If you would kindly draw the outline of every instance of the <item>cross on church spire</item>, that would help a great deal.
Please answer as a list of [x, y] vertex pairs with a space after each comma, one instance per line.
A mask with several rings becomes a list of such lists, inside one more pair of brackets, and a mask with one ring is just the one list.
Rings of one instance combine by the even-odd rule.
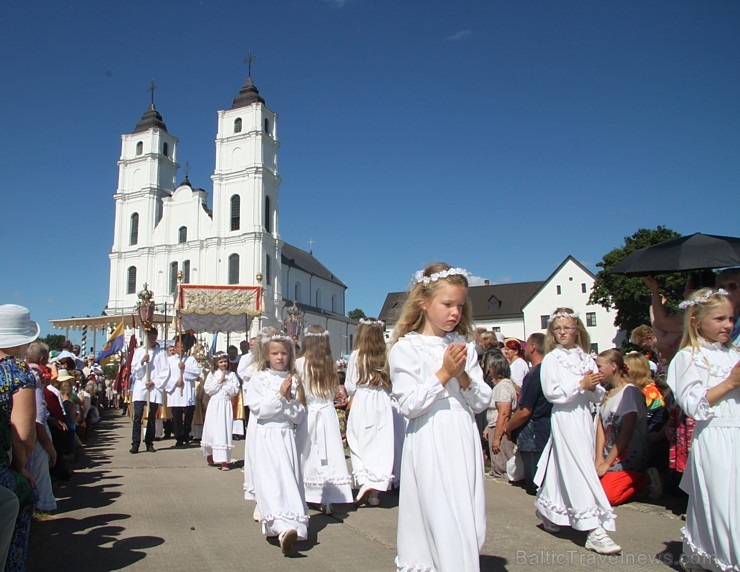
[[314, 242], [312, 238], [310, 239], [309, 240], [309, 254], [313, 254], [313, 246]]
[[150, 85], [147, 89], [148, 90], [146, 91], [151, 93], [151, 105], [154, 106], [154, 95], [157, 88], [158, 90], [158, 86], [153, 79]]
[[257, 59], [256, 57], [250, 49], [247, 56], [247, 57], [242, 61], [248, 65], [248, 77], [252, 77], [251, 76], [252, 63]]
[[185, 176], [187, 180], [189, 177], [189, 161], [186, 161], [185, 170]]

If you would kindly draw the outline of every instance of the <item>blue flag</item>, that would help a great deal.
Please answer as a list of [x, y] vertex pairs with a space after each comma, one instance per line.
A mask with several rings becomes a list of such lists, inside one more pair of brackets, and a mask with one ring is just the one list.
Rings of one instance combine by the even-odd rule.
[[121, 322], [115, 329], [110, 336], [108, 340], [101, 350], [96, 356], [95, 361], [101, 365], [103, 365], [112, 358], [112, 356], [122, 350], [124, 345], [124, 324], [122, 320]]

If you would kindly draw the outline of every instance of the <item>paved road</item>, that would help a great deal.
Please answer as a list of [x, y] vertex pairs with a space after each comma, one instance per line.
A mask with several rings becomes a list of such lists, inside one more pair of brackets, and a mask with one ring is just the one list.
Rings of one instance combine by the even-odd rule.
[[[58, 488], [59, 509], [55, 519], [33, 523], [29, 571], [43, 570], [89, 572], [123, 569], [168, 571], [172, 570], [377, 571], [394, 570], [397, 494], [385, 493], [380, 507], [358, 509], [348, 505], [329, 517], [312, 510], [308, 541], [295, 544], [300, 553], [289, 559], [261, 535], [259, 525], [251, 519], [254, 504], [243, 500], [241, 485], [243, 474], [239, 467], [227, 473], [206, 465], [198, 447], [175, 449], [173, 439], [157, 443], [158, 452], [130, 455], [130, 419], [109, 412], [84, 450], [80, 465], [69, 485]], [[486, 483], [488, 531], [481, 558], [481, 571], [565, 570], [583, 566], [593, 570], [670, 570], [680, 554], [680, 519], [663, 506], [635, 502], [617, 509], [619, 530], [612, 536], [625, 550], [621, 556], [603, 557], [583, 549], [584, 535], [571, 531], [552, 536], [537, 526], [532, 500], [522, 489], [490, 478]], [[241, 466], [244, 441], [236, 442], [235, 457]]]

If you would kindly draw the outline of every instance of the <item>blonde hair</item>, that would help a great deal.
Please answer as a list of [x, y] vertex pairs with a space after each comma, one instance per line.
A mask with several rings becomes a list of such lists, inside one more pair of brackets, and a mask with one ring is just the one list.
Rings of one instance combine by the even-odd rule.
[[390, 378], [387, 365], [386, 352], [386, 345], [384, 335], [384, 326], [374, 318], [369, 318], [357, 326], [353, 349], [357, 351], [358, 385], [366, 384], [372, 387], [379, 386], [390, 387]]
[[[295, 375], [295, 349], [293, 341], [286, 336], [285, 338], [275, 339], [271, 339], [260, 343], [260, 355], [258, 365], [258, 369], [262, 371], [269, 369], [269, 348], [270, 344], [281, 344], [288, 352], [288, 363], [285, 371], [291, 375]], [[302, 384], [297, 383], [296, 398], [304, 405], [306, 405], [305, 393]], [[263, 336], [273, 336], [279, 334], [269, 333], [266, 328], [263, 332]], [[273, 327], [269, 329], [278, 332]]]
[[624, 362], [628, 369], [627, 376], [631, 383], [643, 389], [653, 382], [649, 362], [647, 358], [642, 354], [638, 352], [630, 352], [624, 356]]
[[557, 317], [549, 321], [545, 337], [545, 353], [549, 353], [558, 346], [557, 338], [554, 333], [555, 321], [559, 319], [566, 319], [575, 320], [577, 329], [576, 345], [582, 349], [587, 354], [590, 350], [590, 338], [581, 319], [575, 315], [574, 309], [563, 307], [559, 307], [553, 313], [553, 315], [562, 314], [568, 314], [574, 316], [569, 318], [563, 316]]
[[[693, 292], [686, 300], [691, 304], [686, 308], [684, 320], [683, 336], [680, 343], [679, 350], [687, 347], [691, 347], [695, 350], [700, 349], [699, 339], [701, 335], [698, 331], [698, 324], [706, 317], [708, 313], [727, 302], [734, 308], [731, 298], [727, 295], [719, 292], [712, 288], [703, 288]], [[730, 338], [723, 345], [729, 348], [733, 347], [733, 343]]]
[[[429, 302], [436, 296], [439, 289], [445, 285], [463, 286], [466, 290], [466, 299], [461, 313], [461, 317], [454, 331], [469, 339], [473, 335], [472, 309], [467, 296], [468, 280], [464, 274], [455, 274], [427, 282], [416, 282], [412, 285], [403, 307], [394, 331], [392, 346], [403, 336], [412, 331], [419, 332], [423, 327], [426, 319], [426, 315], [423, 306], [425, 302]], [[429, 277], [437, 273], [443, 272], [451, 268], [447, 263], [432, 263], [423, 270], [422, 276]]]
[[644, 325], [640, 325], [633, 329], [630, 336], [630, 342], [634, 344], [641, 345], [647, 340], [655, 337], [654, 331], [650, 326]]
[[624, 357], [620, 351], [613, 348], [605, 350], [598, 354], [597, 358], [598, 357], [602, 358], [613, 364], [617, 366], [617, 371], [616, 375], [621, 377], [625, 377], [625, 362]]
[[303, 335], [302, 355], [305, 359], [304, 369], [306, 377], [305, 381], [307, 391], [312, 395], [319, 396], [325, 399], [334, 397], [339, 380], [331, 351], [330, 340], [324, 327], [317, 325], [310, 325], [305, 332], [312, 335]]

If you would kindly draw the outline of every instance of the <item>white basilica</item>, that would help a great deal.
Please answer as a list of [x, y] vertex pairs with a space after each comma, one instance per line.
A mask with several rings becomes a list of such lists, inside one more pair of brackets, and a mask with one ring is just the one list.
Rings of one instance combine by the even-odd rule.
[[122, 135], [118, 185], [115, 196], [115, 225], [113, 245], [110, 255], [110, 287], [106, 315], [131, 314], [137, 302], [137, 293], [146, 281], [159, 303], [172, 300], [177, 288], [177, 274], [181, 271], [184, 284], [219, 285], [257, 285], [260, 274], [263, 297], [261, 325], [281, 327], [295, 300], [306, 324], [319, 323], [330, 331], [334, 353], [349, 353], [355, 322], [345, 317], [345, 284], [309, 253], [283, 242], [279, 233], [279, 194], [277, 114], [267, 107], [250, 75], [229, 109], [218, 111], [215, 170], [212, 176], [212, 208], [208, 206], [206, 190], [192, 187], [187, 176], [176, 185], [178, 138], [169, 132], [160, 114], [152, 103], [132, 132]]

